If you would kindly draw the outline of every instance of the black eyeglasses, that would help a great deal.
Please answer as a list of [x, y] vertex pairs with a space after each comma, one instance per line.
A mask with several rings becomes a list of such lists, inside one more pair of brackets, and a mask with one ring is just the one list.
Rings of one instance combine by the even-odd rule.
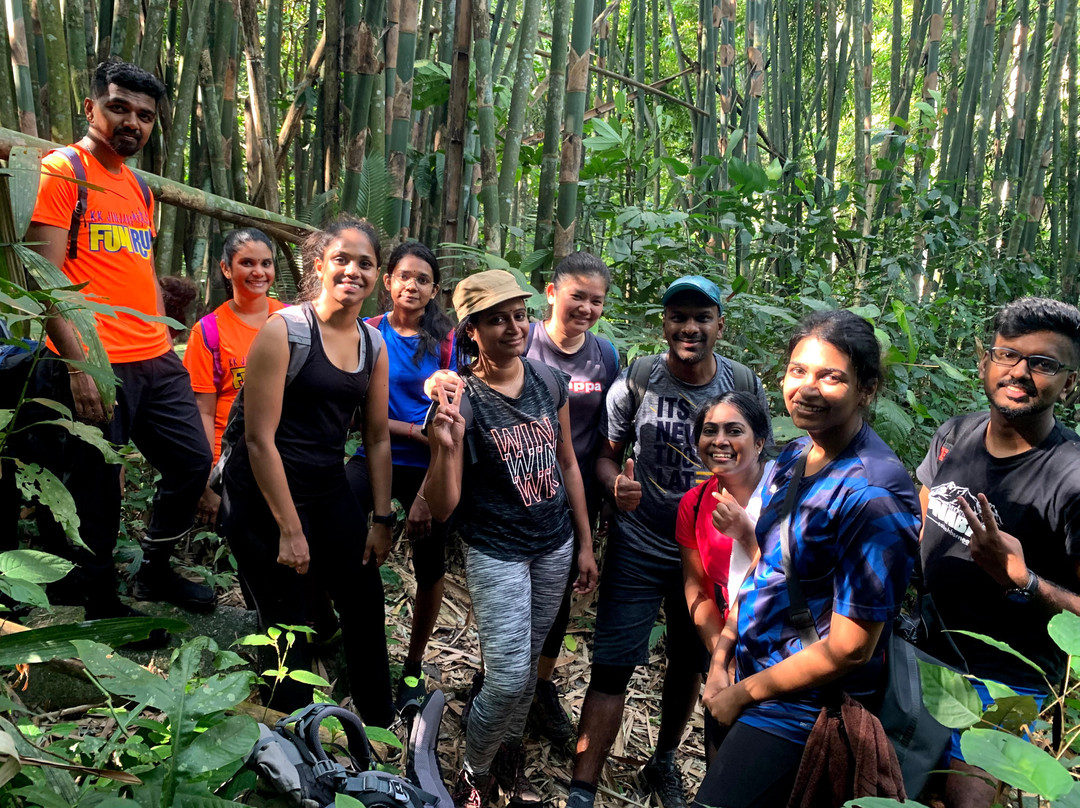
[[988, 350], [991, 361], [996, 364], [1009, 367], [1013, 367], [1026, 360], [1028, 369], [1032, 373], [1048, 376], [1054, 376], [1063, 370], [1070, 371], [1076, 369], [1067, 366], [1055, 358], [1042, 355], [1024, 355], [1015, 350], [1003, 347], [993, 347]]

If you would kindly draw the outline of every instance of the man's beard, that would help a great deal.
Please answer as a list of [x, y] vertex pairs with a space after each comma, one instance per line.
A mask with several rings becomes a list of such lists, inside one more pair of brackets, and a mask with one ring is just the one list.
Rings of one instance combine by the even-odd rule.
[[137, 133], [120, 132], [122, 133], [114, 133], [109, 140], [109, 145], [115, 153], [122, 157], [127, 158], [137, 154], [141, 147], [141, 144]]

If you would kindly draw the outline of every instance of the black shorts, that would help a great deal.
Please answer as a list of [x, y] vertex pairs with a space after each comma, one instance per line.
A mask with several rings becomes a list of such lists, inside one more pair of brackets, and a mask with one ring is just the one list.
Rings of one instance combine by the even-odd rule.
[[624, 547], [613, 526], [600, 584], [595, 631], [593, 641], [593, 664], [623, 667], [648, 664], [650, 637], [663, 605], [666, 625], [666, 651], [668, 660], [688, 661], [698, 671], [706, 663], [706, 651], [691, 620], [685, 599], [680, 563], [654, 558]]

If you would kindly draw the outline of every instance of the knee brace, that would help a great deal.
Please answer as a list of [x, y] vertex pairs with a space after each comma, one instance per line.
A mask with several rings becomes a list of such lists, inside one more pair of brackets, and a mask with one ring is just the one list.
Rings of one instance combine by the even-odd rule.
[[412, 561], [418, 589], [428, 590], [444, 577], [446, 569], [445, 560], [445, 526], [432, 522], [432, 535], [413, 541]]
[[634, 670], [634, 666], [619, 666], [594, 663], [591, 673], [589, 688], [602, 694], [620, 696], [625, 694], [629, 682]]

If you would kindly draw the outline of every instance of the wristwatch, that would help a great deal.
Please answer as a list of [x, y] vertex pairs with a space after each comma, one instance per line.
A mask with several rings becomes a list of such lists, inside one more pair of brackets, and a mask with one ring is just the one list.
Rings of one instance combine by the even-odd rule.
[[1028, 569], [1028, 581], [1023, 587], [1012, 587], [1006, 590], [1005, 595], [1010, 601], [1018, 603], [1029, 603], [1034, 596], [1038, 588], [1039, 578], [1034, 572]]
[[373, 524], [380, 524], [388, 527], [392, 527], [396, 520], [395, 515], [391, 513], [385, 515], [373, 514], [371, 518]]

